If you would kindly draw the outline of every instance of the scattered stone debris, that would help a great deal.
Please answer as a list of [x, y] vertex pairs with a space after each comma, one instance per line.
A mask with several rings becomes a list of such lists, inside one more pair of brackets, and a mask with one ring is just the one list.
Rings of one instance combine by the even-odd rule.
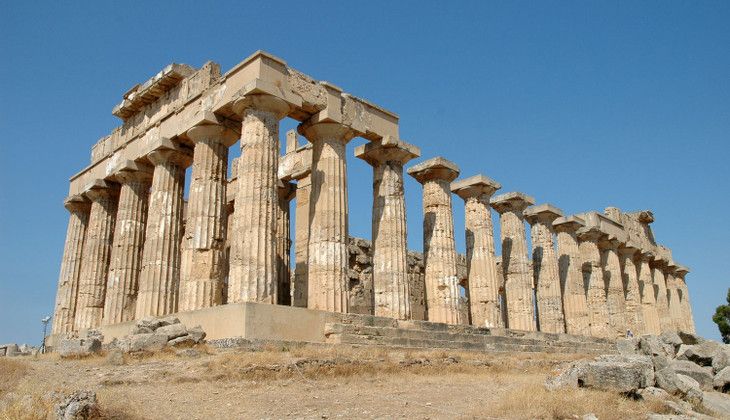
[[57, 351], [60, 356], [65, 358], [74, 357], [84, 357], [98, 353], [102, 350], [103, 335], [98, 330], [88, 330], [84, 336], [75, 336], [71, 335], [61, 339], [57, 347]]
[[[161, 350], [166, 347], [183, 348], [188, 348], [203, 342], [206, 334], [199, 325], [189, 329], [177, 318], [169, 315], [169, 317], [155, 318], [149, 317], [138, 320], [132, 330], [131, 334], [120, 339], [116, 339], [109, 344], [110, 349], [116, 349], [122, 352], [127, 353], [152, 352]], [[191, 357], [192, 352], [185, 355]]]
[[60, 420], [87, 420], [100, 418], [100, 412], [97, 400], [96, 393], [91, 391], [76, 391], [65, 398], [55, 406], [55, 419]]
[[[545, 383], [546, 389], [553, 390], [563, 387], [582, 387], [612, 390], [637, 398], [655, 398], [663, 401], [671, 415], [651, 415], [650, 419], [711, 418], [695, 411], [699, 407], [716, 415], [730, 417], [730, 345], [722, 344], [687, 333], [664, 333], [660, 336], [645, 335], [637, 339], [617, 340], [618, 355], [603, 355], [591, 360], [578, 361], [565, 366]], [[678, 404], [670, 399], [672, 395], [680, 398], [683, 404]]]
[[26, 344], [19, 345], [15, 343], [9, 343], [0, 345], [0, 357], [4, 356], [7, 357], [28, 356], [37, 354], [39, 352], [39, 348]]

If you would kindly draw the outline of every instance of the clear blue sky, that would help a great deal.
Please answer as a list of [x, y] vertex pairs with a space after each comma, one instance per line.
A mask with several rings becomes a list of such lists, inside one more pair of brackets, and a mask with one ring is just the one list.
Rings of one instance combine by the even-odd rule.
[[[730, 255], [728, 251], [730, 195], [730, 2], [621, 1], [601, 2], [442, 2], [420, 1], [344, 2], [13, 2], [4, 1], [0, 18], [0, 307], [0, 342], [39, 342], [42, 316], [52, 312], [68, 214], [62, 206], [69, 177], [89, 163], [90, 146], [121, 122], [110, 111], [132, 85], [146, 80], [172, 61], [198, 66], [212, 59], [225, 71], [259, 48], [284, 58], [290, 65], [318, 79], [327, 80], [400, 114], [402, 138], [421, 147], [424, 158], [441, 155], [459, 164], [465, 177], [481, 172], [504, 184], [502, 192], [522, 191], [571, 213], [614, 205], [625, 210], [652, 209], [656, 218], [653, 228], [658, 241], [672, 248], [676, 261], [692, 268], [688, 280], [698, 331], [707, 337], [720, 337], [710, 317], [730, 286]], [[351, 234], [370, 238], [371, 170], [363, 161], [349, 159]], [[421, 187], [410, 178], [406, 182], [410, 247], [421, 250]], [[463, 205], [456, 199], [455, 214], [459, 250], [463, 252]], [[348, 145], [349, 154], [362, 140], [356, 139]]]

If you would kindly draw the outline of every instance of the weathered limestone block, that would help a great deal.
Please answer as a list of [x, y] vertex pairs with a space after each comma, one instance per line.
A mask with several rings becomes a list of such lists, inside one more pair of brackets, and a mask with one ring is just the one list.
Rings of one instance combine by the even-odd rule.
[[637, 256], [637, 260], [639, 267], [638, 273], [639, 277], [639, 286], [641, 295], [642, 311], [644, 319], [645, 333], [657, 335], [661, 333], [661, 331], [655, 297], [655, 287], [653, 283], [652, 271], [650, 267], [650, 261], [654, 258], [653, 253], [641, 250]]
[[667, 298], [669, 309], [669, 313], [672, 326], [672, 331], [681, 331], [683, 321], [681, 304], [679, 298], [678, 280], [676, 275], [677, 265], [670, 263], [665, 272], [667, 287]]
[[52, 334], [61, 334], [73, 331], [74, 327], [74, 314], [76, 306], [77, 294], [82, 263], [82, 253], [85, 235], [89, 219], [90, 203], [82, 196], [68, 197], [63, 204], [70, 213], [59, 278], [53, 319]]
[[677, 283], [677, 287], [680, 293], [679, 292], [680, 305], [682, 309], [682, 327], [681, 331], [692, 334], [696, 333], [695, 327], [688, 289], [685, 279], [686, 275], [690, 270], [686, 267], [679, 265], [675, 271]]
[[669, 262], [658, 256], [650, 263], [656, 294], [656, 307], [659, 318], [660, 332], [669, 331], [673, 331], [673, 325], [669, 311], [669, 308], [667, 296], [667, 284], [664, 272]]
[[606, 296], [609, 319], [609, 326], [612, 332], [612, 338], [618, 338], [625, 337], [628, 328], [628, 324], [625, 315], [625, 296], [618, 252], [619, 240], [613, 235], [602, 237], [598, 244], [601, 251], [601, 259], [603, 270], [603, 280], [606, 286]]
[[271, 95], [261, 94], [247, 96], [235, 102], [233, 108], [236, 113], [242, 115], [241, 142], [241, 156], [238, 162], [238, 183], [235, 201], [237, 206], [234, 214], [229, 274], [228, 303], [249, 301], [274, 303], [277, 295], [276, 232], [276, 221], [278, 205], [277, 186], [278, 178], [277, 174], [279, 157], [279, 122], [290, 110], [288, 103]]
[[126, 161], [118, 169], [114, 175], [114, 179], [121, 184], [109, 270], [106, 288], [106, 297], [104, 306], [103, 325], [108, 325], [133, 320], [135, 315], [139, 277], [141, 266], [142, 253], [145, 240], [145, 233], [147, 217], [149, 192], [152, 175], [152, 168], [132, 161]]
[[527, 207], [534, 204], [534, 198], [518, 192], [512, 192], [491, 198], [490, 204], [500, 215], [502, 250], [502, 267], [504, 275], [504, 287], [506, 299], [507, 327], [513, 329], [531, 331], [536, 331], [536, 326], [533, 299], [533, 289], [532, 272], [528, 258], [525, 224], [523, 212]]
[[622, 277], [625, 293], [625, 317], [627, 324], [627, 328], [632, 331], [635, 335], [640, 335], [646, 333], [642, 308], [640, 291], [637, 273], [638, 273], [634, 260], [639, 250], [633, 243], [629, 242], [620, 246], [618, 250], [620, 261]]
[[598, 241], [606, 234], [596, 227], [585, 227], [577, 230], [583, 261], [582, 269], [585, 283], [587, 286], [587, 303], [589, 314], [591, 336], [606, 338], [615, 338], [610, 329], [605, 286], [601, 261], [600, 251], [598, 247]]
[[556, 219], [564, 215], [561, 210], [549, 204], [528, 207], [524, 212], [526, 219], [531, 226], [531, 238], [533, 250], [533, 278], [536, 286], [537, 316], [538, 329], [544, 332], [561, 333], [565, 332], [565, 322], [563, 312], [562, 298], [558, 262], [553, 239], [554, 234], [553, 223]]
[[500, 184], [483, 175], [477, 175], [451, 184], [451, 190], [465, 201], [466, 255], [469, 301], [472, 324], [478, 326], [504, 328], [499, 291], [500, 287], [495, 252], [493, 223], [489, 201], [494, 192], [501, 188]]
[[185, 170], [191, 163], [191, 153], [167, 140], [147, 156], [154, 165], [153, 178], [149, 201], [149, 207], [135, 315], [135, 319], [151, 316], [159, 316], [176, 312], [178, 307], [178, 297], [181, 261], [181, 250], [183, 223], [183, 191], [185, 180]]
[[227, 224], [226, 197], [227, 181], [228, 149], [239, 137], [233, 130], [218, 124], [199, 125], [187, 131], [187, 135], [195, 144], [193, 158], [185, 233], [183, 241], [179, 304], [179, 311], [193, 310], [221, 304], [224, 278], [225, 242]]
[[309, 123], [300, 124], [299, 130], [313, 145], [311, 180], [311, 189], [309, 199], [310, 220], [308, 250], [308, 308], [337, 312], [348, 312], [348, 256], [347, 252], [348, 238], [348, 213], [346, 171], [346, 144], [357, 134], [349, 128], [337, 123]]
[[424, 241], [426, 312], [429, 321], [456, 324], [460, 323], [458, 310], [459, 300], [455, 241], [454, 237], [453, 214], [450, 187], [450, 183], [459, 175], [459, 169], [455, 164], [441, 157], [436, 157], [410, 167], [408, 173], [423, 185]]
[[291, 244], [290, 233], [290, 201], [294, 196], [296, 192], [296, 185], [292, 183], [279, 181], [277, 185], [277, 191], [278, 203], [277, 212], [276, 251], [277, 273], [277, 295], [275, 303], [282, 305], [291, 305], [291, 290], [290, 257]]
[[80, 276], [76, 309], [74, 329], [78, 330], [98, 327], [101, 323], [103, 314], [106, 285], [117, 206], [118, 189], [102, 180], [97, 180], [87, 188], [85, 194], [92, 202], [87, 230], [84, 242], [81, 272]]
[[407, 232], [403, 178], [403, 165], [412, 159], [420, 156], [420, 150], [416, 147], [392, 137], [385, 137], [378, 143], [369, 143], [358, 147], [355, 151], [355, 156], [364, 160], [373, 166], [373, 208], [372, 215], [373, 261], [372, 279], [374, 290], [374, 315], [408, 320], [411, 316], [407, 262]]
[[560, 217], [553, 222], [553, 226], [557, 233], [559, 273], [563, 299], [563, 305], [567, 334], [590, 336], [590, 326], [589, 315], [586, 298], [586, 292], [582, 270], [582, 260], [578, 244], [577, 231], [585, 225], [584, 221], [576, 216]]

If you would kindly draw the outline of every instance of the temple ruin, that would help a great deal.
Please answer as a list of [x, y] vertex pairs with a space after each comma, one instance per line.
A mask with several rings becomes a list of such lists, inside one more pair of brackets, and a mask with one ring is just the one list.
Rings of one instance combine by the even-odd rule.
[[[91, 164], [72, 177], [65, 205], [70, 214], [58, 285], [52, 328], [54, 337], [93, 328], [113, 337], [115, 328], [143, 317], [177, 314], [203, 324], [212, 339], [264, 334], [290, 340], [308, 339], [305, 327], [326, 314], [362, 314], [399, 329], [417, 321], [447, 324], [486, 330], [535, 332], [607, 339], [673, 330], [695, 332], [686, 280], [689, 269], [674, 261], [671, 251], [655, 241], [650, 224], [654, 221], [651, 211], [623, 212], [615, 207], [566, 216], [555, 204], [541, 203], [521, 191], [496, 194], [502, 185], [482, 174], [461, 174], [457, 164], [442, 157], [422, 157], [419, 148], [400, 139], [398, 115], [327, 82], [318, 81], [288, 66], [283, 60], [259, 50], [223, 75], [217, 63], [209, 62], [198, 68], [173, 63], [149, 80], [130, 89], [112, 112], [124, 122], [91, 148]], [[366, 161], [373, 169], [372, 240], [349, 237], [347, 163], [352, 157]], [[408, 250], [404, 177], [413, 176], [423, 187], [423, 254]], [[452, 201], [458, 197], [464, 200], [466, 232], [455, 232]], [[286, 133], [285, 153], [281, 155], [279, 122], [286, 117], [299, 121], [298, 130]], [[347, 143], [357, 136], [369, 141], [347, 157]], [[466, 235], [466, 255], [457, 254], [454, 235]], [[317, 334], [339, 334], [329, 318], [328, 324], [317, 324]], [[228, 175], [229, 147], [242, 149]], [[193, 166], [185, 203], [186, 169]], [[501, 237], [495, 238], [494, 224], [499, 222]], [[495, 254], [497, 240], [501, 241], [501, 256]]]

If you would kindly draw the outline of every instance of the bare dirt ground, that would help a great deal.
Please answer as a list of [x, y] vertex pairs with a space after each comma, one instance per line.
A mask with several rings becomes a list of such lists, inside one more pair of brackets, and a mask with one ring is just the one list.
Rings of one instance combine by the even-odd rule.
[[592, 412], [600, 419], [645, 418], [648, 413], [663, 411], [657, 401], [635, 401], [610, 392], [585, 389], [573, 389], [549, 392], [542, 386], [548, 374], [562, 364], [581, 357], [572, 355], [519, 354], [515, 355], [441, 351], [417, 351], [371, 348], [330, 347], [272, 348], [260, 351], [227, 351], [201, 348], [198, 357], [180, 356], [170, 352], [144, 357], [94, 357], [81, 360], [62, 360], [54, 355], [0, 360], [0, 418], [44, 418], [53, 405], [54, 392], [66, 394], [76, 390], [91, 390], [96, 392], [103, 415], [107, 418], [128, 419], [182, 419], [305, 418], [309, 419], [358, 418], [406, 418], [429, 419], [478, 418], [578, 418]]

